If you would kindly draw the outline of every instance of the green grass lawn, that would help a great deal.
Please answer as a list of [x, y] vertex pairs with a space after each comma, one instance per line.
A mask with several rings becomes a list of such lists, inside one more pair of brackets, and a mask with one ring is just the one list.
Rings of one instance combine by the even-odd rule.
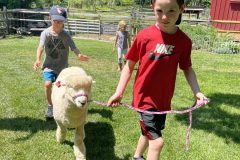
[[[44, 117], [44, 113], [46, 109], [46, 103], [43, 90], [43, 80], [41, 71], [34, 72], [32, 68], [35, 59], [35, 55], [39, 37], [8, 37], [10, 38], [0, 40], [0, 135], [0, 160], [69, 160], [75, 158], [72, 149], [74, 134], [74, 130], [69, 130], [67, 136], [67, 141], [63, 145], [56, 143], [55, 136], [56, 125], [54, 121], [46, 121]], [[163, 136], [165, 141], [165, 146], [161, 155], [161, 160], [238, 160], [240, 155], [240, 55], [217, 54], [193, 51], [192, 58], [194, 68], [197, 74], [199, 83], [203, 92], [209, 97], [211, 101], [207, 106], [200, 108], [193, 112], [193, 124], [190, 139], [190, 151], [184, 151], [185, 140], [188, 126], [188, 115], [175, 115], [169, 114], [166, 123], [166, 128], [163, 132]], [[89, 112], [86, 125], [85, 124], [86, 136], [85, 142], [87, 150], [87, 158], [90, 160], [127, 160], [131, 158], [135, 150], [136, 144], [140, 133], [137, 115], [133, 110], [122, 107], [112, 109], [107, 107], [99, 106], [92, 103], [89, 106]], [[117, 59], [116, 54], [111, 53], [112, 43], [88, 40], [75, 40], [76, 44], [82, 51], [90, 57], [89, 62], [79, 62], [74, 54], [71, 52], [69, 61], [71, 66], [81, 66], [91, 75], [96, 82], [93, 86], [93, 100], [102, 101], [106, 102], [111, 95], [115, 90], [120, 75], [117, 71]], [[177, 109], [189, 106], [191, 106], [194, 100], [190, 89], [181, 71], [178, 71], [176, 88], [173, 100], [173, 109]], [[123, 102], [130, 103], [131, 99], [132, 78], [124, 96]]]

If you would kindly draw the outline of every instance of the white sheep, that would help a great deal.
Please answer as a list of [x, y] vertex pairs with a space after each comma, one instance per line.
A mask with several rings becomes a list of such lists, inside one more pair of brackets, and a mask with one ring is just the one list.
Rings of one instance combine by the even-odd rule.
[[84, 128], [85, 123], [87, 115], [87, 103], [91, 96], [91, 92], [92, 78], [86, 74], [82, 68], [76, 67], [70, 67], [63, 70], [59, 75], [52, 89], [52, 94], [53, 112], [54, 118], [57, 124], [56, 138], [59, 143], [63, 143], [66, 137], [67, 128], [76, 128], [75, 135], [74, 146], [73, 146], [76, 159], [85, 160], [86, 158], [86, 150], [84, 142], [85, 133]]

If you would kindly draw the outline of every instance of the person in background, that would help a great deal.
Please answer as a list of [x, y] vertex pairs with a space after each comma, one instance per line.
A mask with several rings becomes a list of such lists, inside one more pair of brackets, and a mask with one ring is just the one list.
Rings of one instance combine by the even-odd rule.
[[176, 77], [178, 66], [184, 73], [186, 79], [191, 88], [192, 91], [198, 105], [204, 104], [205, 96], [200, 90], [195, 73], [192, 67], [191, 56], [191, 51], [192, 43], [190, 38], [177, 26], [181, 21], [181, 15], [184, 10], [184, 0], [151, 0], [151, 5], [156, 19], [156, 23], [140, 31], [137, 35], [131, 47], [125, 57], [127, 61], [121, 73], [120, 79], [115, 93], [109, 98], [107, 105], [113, 107], [119, 105], [123, 96], [124, 92], [132, 74], [135, 65], [138, 61], [139, 66], [137, 71], [133, 88], [133, 97], [132, 106], [143, 111], [139, 112], [139, 120], [142, 134], [139, 138], [137, 146], [134, 155], [133, 160], [143, 160], [143, 154], [148, 147], [147, 158], [149, 160], [158, 160], [163, 147], [164, 143], [161, 131], [165, 126], [166, 114], [149, 114], [143, 112], [145, 111], [157, 111], [158, 112], [171, 110], [171, 101], [174, 93]]
[[41, 32], [39, 47], [38, 45], [36, 56], [36, 60], [33, 67], [35, 71], [40, 67], [42, 55], [45, 50], [45, 57], [42, 66], [44, 81], [45, 81], [44, 86], [45, 93], [48, 105], [48, 108], [45, 115], [46, 118], [49, 119], [53, 118], [53, 109], [51, 97], [52, 87], [53, 82], [55, 81], [58, 75], [64, 68], [68, 67], [69, 48], [78, 56], [79, 60], [84, 61], [88, 61], [88, 56], [81, 54], [80, 50], [76, 46], [69, 33], [64, 30], [64, 23], [67, 18], [67, 14], [64, 8], [57, 6], [53, 6], [50, 10], [49, 14], [51, 22], [51, 26], [43, 31]]
[[122, 65], [123, 67], [122, 61], [123, 61], [125, 65], [126, 62], [125, 57], [125, 53], [126, 55], [128, 49], [131, 45], [131, 39], [129, 33], [126, 29], [127, 26], [125, 21], [123, 21], [123, 20], [119, 22], [118, 27], [116, 34], [115, 42], [113, 48], [113, 54], [117, 45], [118, 51], [118, 71], [121, 71], [122, 69]]

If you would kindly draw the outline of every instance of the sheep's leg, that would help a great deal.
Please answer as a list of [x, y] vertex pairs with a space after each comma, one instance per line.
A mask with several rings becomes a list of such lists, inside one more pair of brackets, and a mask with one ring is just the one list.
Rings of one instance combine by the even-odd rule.
[[56, 136], [57, 142], [62, 143], [65, 141], [66, 136], [67, 128], [62, 125], [63, 124], [57, 123], [57, 127]]
[[86, 160], [86, 150], [85, 146], [84, 141], [83, 141], [85, 137], [84, 124], [82, 124], [82, 125], [77, 128], [76, 127], [75, 139], [73, 149], [74, 147], [74, 153], [76, 157], [77, 160]]

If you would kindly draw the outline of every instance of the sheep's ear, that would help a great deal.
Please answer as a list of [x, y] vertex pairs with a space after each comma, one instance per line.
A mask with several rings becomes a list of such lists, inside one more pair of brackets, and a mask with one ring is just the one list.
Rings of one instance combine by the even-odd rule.
[[66, 86], [67, 84], [65, 80], [61, 80], [60, 83], [61, 81], [61, 86]]
[[96, 83], [95, 82], [92, 78], [91, 76], [88, 76], [89, 81], [91, 81], [92, 83]]
[[66, 86], [65, 82], [64, 82], [60, 80], [59, 80], [55, 82], [54, 81], [54, 85], [58, 86], [56, 87]]

